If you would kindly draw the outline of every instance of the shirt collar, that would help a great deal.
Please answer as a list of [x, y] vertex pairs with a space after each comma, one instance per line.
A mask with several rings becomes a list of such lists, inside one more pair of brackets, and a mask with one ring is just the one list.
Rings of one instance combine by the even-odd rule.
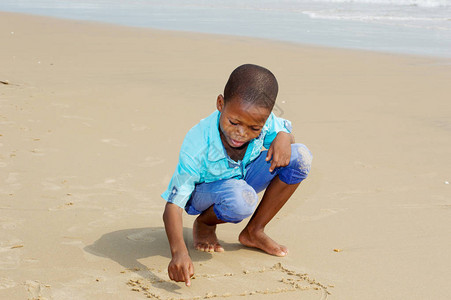
[[209, 125], [210, 127], [210, 133], [209, 135], [210, 139], [207, 156], [209, 161], [217, 161], [226, 158], [225, 149], [223, 145], [220, 137], [219, 128], [219, 124], [220, 112], [216, 111], [211, 119], [211, 121]]

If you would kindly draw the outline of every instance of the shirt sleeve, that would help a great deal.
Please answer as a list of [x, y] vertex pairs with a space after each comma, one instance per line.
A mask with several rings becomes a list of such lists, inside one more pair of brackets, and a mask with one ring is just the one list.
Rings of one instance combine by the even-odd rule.
[[187, 153], [181, 150], [178, 164], [169, 184], [167, 190], [161, 195], [163, 199], [169, 202], [177, 205], [182, 208], [184, 208], [190, 197], [195, 187], [195, 184], [199, 182], [200, 178], [199, 163], [194, 159]]
[[275, 138], [280, 131], [291, 133], [292, 129], [291, 121], [278, 117], [275, 116], [274, 113], [271, 113], [265, 125], [267, 132], [264, 139], [264, 143], [263, 146], [267, 149], [268, 149]]

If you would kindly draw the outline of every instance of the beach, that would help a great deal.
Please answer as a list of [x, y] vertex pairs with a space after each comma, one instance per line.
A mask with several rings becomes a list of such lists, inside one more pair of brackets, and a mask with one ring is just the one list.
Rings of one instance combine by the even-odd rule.
[[451, 58], [451, 0], [270, 0], [248, 0], [244, 1], [232, 0], [225, 1], [219, 0], [150, 0], [142, 1], [104, 0], [1, 0], [0, 11], [47, 16], [68, 19], [101, 22], [127, 26], [188, 32], [196, 32], [268, 39], [278, 41], [339, 48]]
[[[309, 46], [254, 38], [148, 29], [0, 12], [0, 222], [0, 299], [7, 299], [249, 299], [447, 299], [451, 293], [450, 225], [451, 201], [451, 101], [451, 59]], [[268, 234], [290, 249], [288, 256], [281, 258], [241, 246], [236, 238], [246, 223], [219, 225], [217, 234], [226, 252], [210, 254], [193, 250], [191, 233], [194, 216], [184, 215], [184, 235], [196, 271], [191, 287], [170, 281], [167, 275], [170, 253], [162, 219], [165, 202], [159, 195], [166, 189], [177, 163], [179, 149], [187, 130], [216, 109], [216, 100], [232, 70], [243, 63], [253, 63], [267, 67], [277, 76], [280, 89], [274, 114], [292, 121], [295, 140], [308, 146], [314, 157], [310, 175], [267, 228]]]

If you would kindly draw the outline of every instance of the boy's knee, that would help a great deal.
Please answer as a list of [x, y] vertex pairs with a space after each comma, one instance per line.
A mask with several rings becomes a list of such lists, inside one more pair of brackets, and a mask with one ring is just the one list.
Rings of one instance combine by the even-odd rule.
[[293, 168], [295, 168], [306, 175], [308, 175], [309, 171], [310, 171], [313, 157], [310, 151], [305, 145], [301, 144], [292, 144], [292, 152], [290, 164], [293, 162]]
[[290, 162], [288, 166], [282, 168], [278, 174], [280, 179], [284, 182], [288, 184], [295, 184], [299, 183], [305, 179], [308, 175], [310, 171], [313, 156], [309, 150], [305, 145], [301, 144], [291, 144], [291, 157]]
[[254, 189], [243, 180], [231, 180], [232, 188], [229, 193], [224, 194], [221, 202], [214, 205], [215, 212], [219, 219], [224, 221], [233, 223], [237, 223], [248, 217], [252, 215], [256, 207], [258, 200], [258, 196]]

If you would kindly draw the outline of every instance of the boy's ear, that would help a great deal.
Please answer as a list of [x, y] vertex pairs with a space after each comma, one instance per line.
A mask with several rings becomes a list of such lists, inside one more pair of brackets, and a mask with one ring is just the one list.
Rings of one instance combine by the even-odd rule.
[[218, 95], [217, 100], [216, 107], [217, 105], [217, 110], [220, 112], [222, 112], [223, 109], [225, 104], [224, 102], [224, 98], [222, 94]]

